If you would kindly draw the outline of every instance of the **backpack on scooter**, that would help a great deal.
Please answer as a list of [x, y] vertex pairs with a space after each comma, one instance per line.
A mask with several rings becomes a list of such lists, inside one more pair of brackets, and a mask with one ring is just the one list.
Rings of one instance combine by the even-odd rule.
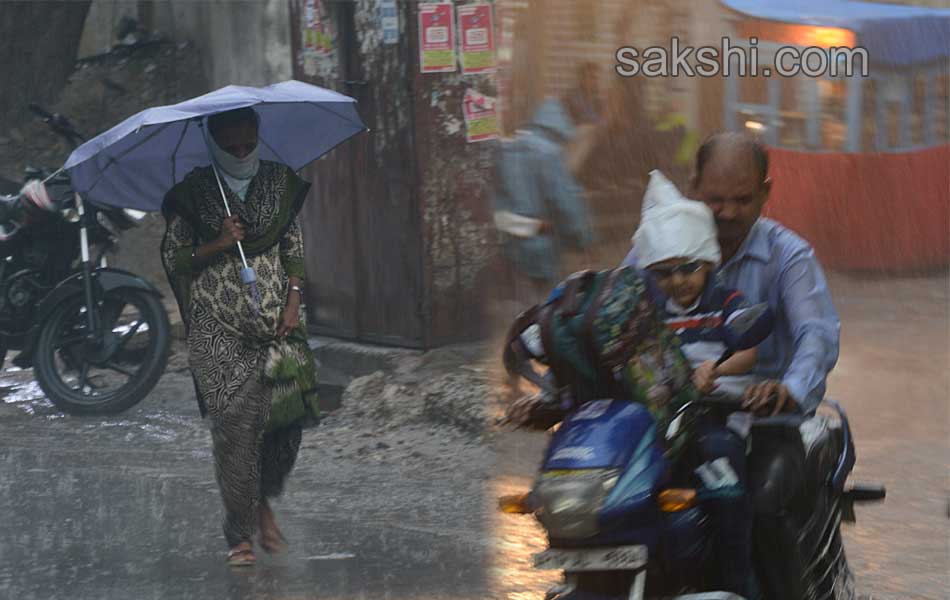
[[[649, 409], [657, 422], [658, 430], [663, 432], [678, 409], [698, 395], [690, 380], [691, 369], [679, 346], [679, 339], [662, 324], [644, 276], [630, 266], [596, 272], [588, 270], [573, 274], [556, 287], [544, 304], [532, 307], [518, 317], [509, 332], [505, 348], [504, 361], [509, 373], [521, 375], [554, 394], [565, 412], [590, 400], [610, 398], [641, 403]], [[528, 358], [538, 360], [550, 367], [547, 376], [543, 378], [526, 365]]]

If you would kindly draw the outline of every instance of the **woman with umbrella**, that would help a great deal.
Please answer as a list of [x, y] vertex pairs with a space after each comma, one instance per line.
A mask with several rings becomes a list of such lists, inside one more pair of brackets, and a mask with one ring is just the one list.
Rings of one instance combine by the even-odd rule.
[[[308, 412], [315, 416], [315, 368], [303, 326], [302, 289], [304, 274], [303, 241], [298, 212], [310, 186], [288, 166], [258, 159], [258, 116], [251, 107], [216, 114], [207, 119], [208, 141], [213, 161], [211, 166], [196, 168], [169, 191], [162, 206], [168, 227], [161, 247], [163, 263], [179, 301], [188, 330], [189, 361], [202, 410], [210, 417], [216, 477], [226, 512], [224, 531], [229, 546], [228, 563], [234, 565], [254, 564], [252, 537], [258, 531], [260, 547], [275, 553], [285, 544], [268, 502], [279, 495], [296, 458], [301, 440], [301, 414], [271, 414], [306, 405]], [[243, 258], [257, 275], [253, 295], [241, 281]]]
[[174, 105], [150, 108], [131, 117], [74, 150], [64, 166], [79, 196], [94, 203], [143, 210], [162, 210], [167, 222], [161, 250], [162, 260], [177, 299], [188, 335], [189, 359], [201, 413], [210, 419], [216, 475], [225, 508], [224, 532], [229, 545], [228, 562], [234, 565], [255, 564], [252, 542], [255, 533], [262, 548], [273, 553], [285, 545], [268, 502], [279, 495], [296, 458], [303, 428], [317, 422], [315, 362], [308, 346], [302, 306], [304, 258], [299, 212], [310, 186], [294, 173], [366, 128], [356, 111], [354, 98], [294, 80], [259, 88], [232, 85]]

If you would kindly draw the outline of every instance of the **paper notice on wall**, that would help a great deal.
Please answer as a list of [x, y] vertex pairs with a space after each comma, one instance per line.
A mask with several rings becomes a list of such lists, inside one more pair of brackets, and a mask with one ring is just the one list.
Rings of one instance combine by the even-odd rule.
[[466, 124], [467, 140], [470, 143], [496, 139], [500, 136], [496, 111], [496, 99], [471, 90], [467, 90], [464, 97], [463, 104], [464, 119]]
[[452, 3], [430, 3], [419, 5], [419, 41], [421, 68], [421, 73], [443, 73], [456, 71], [456, 64], [454, 30], [454, 7]]
[[399, 40], [399, 22], [396, 4], [396, 0], [381, 0], [380, 5], [380, 12], [381, 26], [383, 34], [383, 43], [387, 45], [397, 44]]
[[304, 55], [329, 54], [332, 50], [332, 44], [329, 31], [324, 17], [323, 0], [305, 0], [302, 23], [302, 46]]
[[472, 4], [458, 7], [458, 13], [461, 49], [462, 73], [467, 74], [473, 74], [494, 72], [496, 67], [495, 58], [495, 48], [492, 6], [488, 4]]

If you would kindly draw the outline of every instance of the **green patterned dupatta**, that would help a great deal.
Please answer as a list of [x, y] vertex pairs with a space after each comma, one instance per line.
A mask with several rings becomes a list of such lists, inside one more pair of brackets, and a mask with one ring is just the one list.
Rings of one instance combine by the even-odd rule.
[[317, 380], [316, 365], [303, 328], [299, 327], [284, 340], [275, 341], [269, 346], [263, 377], [273, 388], [270, 415], [265, 431], [270, 432], [291, 425], [300, 425], [305, 428], [317, 425], [320, 419], [316, 388]]

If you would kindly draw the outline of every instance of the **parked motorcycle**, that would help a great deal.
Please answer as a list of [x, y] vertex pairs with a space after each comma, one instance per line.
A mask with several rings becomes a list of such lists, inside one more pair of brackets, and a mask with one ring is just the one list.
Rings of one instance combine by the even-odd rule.
[[[626, 599], [741, 600], [738, 595], [716, 590], [720, 553], [714, 541], [709, 504], [718, 494], [716, 481], [730, 478], [729, 470], [716, 462], [697, 464], [687, 451], [680, 461], [688, 464], [671, 464], [662, 451], [662, 436], [671, 441], [698, 418], [725, 418], [743, 409], [738, 398], [708, 397], [682, 405], [662, 433], [647, 407], [618, 398], [594, 399], [561, 414], [560, 425], [552, 437], [531, 493], [501, 499], [502, 512], [534, 514], [547, 533], [550, 548], [534, 557], [535, 568], [563, 571], [564, 583], [548, 593], [547, 600]], [[816, 599], [821, 598], [854, 599], [855, 592], [839, 529], [840, 521], [854, 521], [853, 503], [883, 499], [884, 487], [855, 485], [845, 490], [845, 482], [855, 462], [855, 451], [847, 416], [838, 404], [827, 401], [834, 415], [808, 417], [797, 415], [736, 419], [737, 424], [746, 423], [752, 455], [771, 452], [784, 442], [784, 451], [800, 453], [805, 467], [804, 486], [790, 492], [783, 529], [797, 546], [799, 561], [788, 561], [781, 540], [771, 540], [772, 548], [756, 547], [756, 571], [766, 578], [767, 589], [781, 590], [780, 595], [766, 594], [770, 598]], [[547, 362], [537, 325], [530, 326], [516, 338], [517, 374], [539, 384], [550, 400], [536, 412], [546, 425], [558, 410], [557, 390], [549, 376], [533, 367]], [[729, 324], [729, 349], [719, 360], [724, 361], [734, 351], [758, 345], [771, 332], [771, 314], [759, 304]], [[692, 474], [701, 472], [702, 484]]]
[[[0, 196], [0, 313], [0, 365], [10, 349], [20, 351], [12, 362], [23, 369], [32, 367], [42, 390], [57, 407], [72, 414], [114, 414], [130, 408], [149, 393], [165, 369], [170, 349], [170, 325], [159, 291], [149, 282], [129, 272], [107, 266], [107, 253], [116, 248], [121, 233], [135, 226], [145, 213], [124, 209], [102, 208], [86, 203], [73, 191], [66, 173], [26, 169], [26, 183], [18, 194]], [[85, 140], [65, 116], [50, 114], [35, 104], [29, 108], [74, 147]]]

